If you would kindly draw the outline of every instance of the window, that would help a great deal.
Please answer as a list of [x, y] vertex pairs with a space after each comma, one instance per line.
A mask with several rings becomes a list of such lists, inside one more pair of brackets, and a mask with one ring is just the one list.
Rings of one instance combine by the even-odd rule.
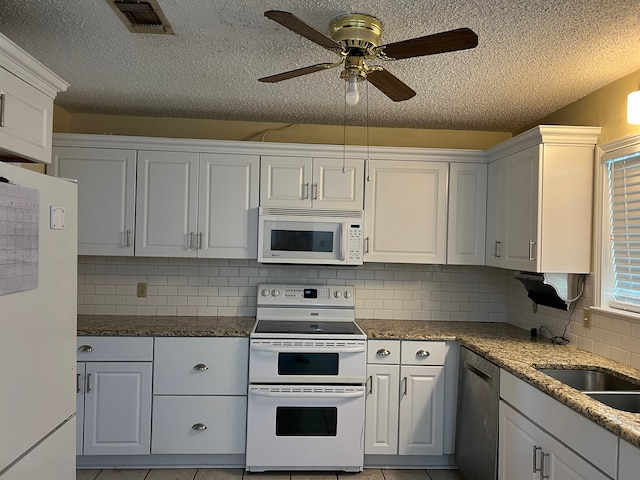
[[604, 185], [604, 195], [602, 223], [603, 239], [602, 243], [601, 306], [640, 313], [640, 136], [627, 138], [603, 147]]

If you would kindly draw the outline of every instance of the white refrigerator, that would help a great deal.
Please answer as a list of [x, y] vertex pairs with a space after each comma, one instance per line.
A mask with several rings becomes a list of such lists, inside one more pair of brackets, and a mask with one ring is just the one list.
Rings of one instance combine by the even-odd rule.
[[[77, 269], [77, 186], [73, 183], [0, 161], [0, 176], [8, 180], [13, 190], [0, 177], [0, 198], [6, 202], [0, 205], [0, 479], [5, 480], [29, 480], [33, 479], [66, 480], [75, 479], [75, 428]], [[15, 226], [14, 208], [7, 199], [13, 191], [37, 192], [32, 208], [31, 223], [24, 228]], [[18, 264], [15, 239], [25, 239], [24, 230], [37, 226], [37, 242], [28, 243], [31, 271], [26, 274], [11, 263]], [[14, 288], [24, 290], [12, 292]]]

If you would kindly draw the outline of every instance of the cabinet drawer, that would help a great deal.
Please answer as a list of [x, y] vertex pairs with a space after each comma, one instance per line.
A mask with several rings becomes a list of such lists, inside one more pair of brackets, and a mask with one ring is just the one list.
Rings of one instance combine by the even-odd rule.
[[400, 340], [368, 340], [367, 345], [367, 363], [382, 364], [399, 364], [400, 360]]
[[153, 404], [152, 454], [245, 454], [246, 411], [247, 401], [246, 396], [155, 396]]
[[248, 338], [172, 338], [155, 338], [154, 379], [154, 394], [229, 395], [246, 395], [248, 374]]
[[77, 337], [77, 361], [153, 361], [153, 337], [103, 337], [87, 336], [87, 337]]
[[446, 346], [445, 342], [429, 341], [402, 341], [401, 358], [402, 365], [444, 365], [446, 354]]

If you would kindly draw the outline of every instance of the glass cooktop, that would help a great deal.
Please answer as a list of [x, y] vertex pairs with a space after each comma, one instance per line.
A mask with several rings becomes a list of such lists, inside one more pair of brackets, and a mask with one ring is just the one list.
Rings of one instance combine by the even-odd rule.
[[260, 320], [256, 322], [255, 333], [278, 334], [328, 334], [351, 335], [361, 335], [363, 333], [356, 323], [351, 321], [332, 321], [328, 322], [308, 321], [293, 321], [271, 320]]

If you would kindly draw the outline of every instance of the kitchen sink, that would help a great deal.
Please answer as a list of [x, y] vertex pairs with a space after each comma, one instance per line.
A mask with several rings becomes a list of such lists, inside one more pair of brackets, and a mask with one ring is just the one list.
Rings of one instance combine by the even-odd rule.
[[634, 413], [640, 413], [640, 391], [634, 392], [583, 392], [588, 396], [604, 404], [616, 409]]
[[[585, 369], [571, 369], [539, 368], [540, 372], [552, 377], [569, 386], [583, 392], [599, 392], [632, 391], [640, 391], [640, 385], [618, 377], [609, 373], [595, 370]], [[637, 398], [640, 399], [640, 394]]]

